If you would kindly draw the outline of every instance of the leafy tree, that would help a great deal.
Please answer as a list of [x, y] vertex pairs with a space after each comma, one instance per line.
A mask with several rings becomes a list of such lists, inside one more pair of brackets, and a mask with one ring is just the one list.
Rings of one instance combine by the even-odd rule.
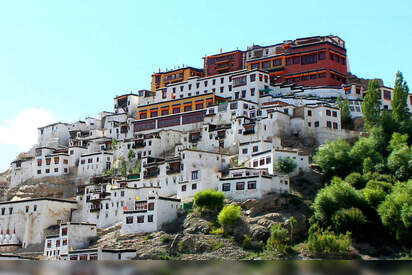
[[267, 250], [277, 251], [278, 252], [283, 253], [287, 252], [290, 248], [289, 244], [289, 236], [288, 238], [289, 233], [287, 229], [283, 228], [281, 224], [280, 223], [276, 223], [270, 228], [271, 234], [266, 245]]
[[409, 90], [407, 83], [404, 81], [402, 73], [398, 71], [396, 75], [395, 83], [393, 93], [393, 97], [391, 103], [392, 109], [392, 113], [394, 121], [400, 124], [406, 122], [409, 118], [409, 114], [407, 105], [407, 101]]
[[381, 110], [380, 112], [381, 105], [380, 96], [381, 92], [379, 83], [377, 79], [372, 79], [368, 85], [368, 89], [363, 101], [362, 106], [364, 125], [366, 129], [370, 129], [375, 126], [377, 126], [380, 120], [380, 116]]
[[361, 189], [362, 188], [366, 185], [367, 181], [366, 180], [361, 174], [357, 172], [354, 172], [350, 174], [345, 178], [345, 182], [349, 183], [351, 185], [357, 189]]
[[289, 220], [290, 232], [290, 239], [293, 244], [293, 237], [294, 229], [297, 224], [298, 221], [297, 220], [293, 215]]
[[127, 165], [125, 160], [123, 159], [122, 158], [120, 166], [119, 171], [122, 176], [127, 176]]
[[338, 176], [344, 177], [348, 175], [353, 169], [352, 160], [349, 154], [351, 150], [350, 146], [347, 142], [342, 139], [339, 139], [333, 142], [327, 142], [323, 145], [319, 147], [317, 152], [313, 158], [315, 163], [320, 167], [322, 171], [327, 177]]
[[412, 177], [412, 152], [408, 145], [404, 145], [393, 151], [392, 152], [389, 156], [387, 160], [387, 164], [389, 169], [393, 172], [396, 178], [400, 180], [406, 180]]
[[274, 164], [274, 169], [279, 172], [287, 174], [291, 173], [296, 170], [297, 166], [297, 163], [293, 159], [289, 157], [284, 157], [286, 158], [279, 157], [279, 158]]
[[409, 137], [408, 136], [407, 134], [402, 135], [399, 133], [394, 132], [388, 146], [388, 151], [392, 151], [400, 149], [404, 146], [407, 146], [408, 144], [407, 142]]
[[309, 232], [308, 240], [306, 244], [306, 248], [310, 251], [314, 253], [345, 253], [349, 252], [352, 244], [351, 234], [349, 231], [345, 234], [340, 234], [338, 235], [334, 232], [329, 229], [323, 230], [319, 225], [315, 223], [310, 227]]
[[132, 173], [135, 174], [140, 174], [141, 170], [141, 161], [138, 161], [135, 168], [133, 169]]
[[400, 182], [395, 185], [392, 193], [386, 196], [385, 201], [379, 205], [378, 212], [381, 218], [383, 225], [392, 233], [393, 233], [398, 241], [412, 241], [412, 237], [410, 233], [412, 229], [412, 180], [410, 180], [406, 183], [404, 182]]
[[220, 225], [224, 228], [231, 225], [240, 219], [240, 213], [241, 209], [240, 206], [237, 206], [233, 204], [229, 204], [231, 205], [226, 205], [220, 212], [218, 216], [218, 221]]
[[361, 210], [357, 208], [351, 207], [353, 208], [345, 209], [341, 209], [339, 210], [333, 215], [332, 220], [333, 224], [337, 231], [338, 232], [343, 233], [347, 233], [345, 232], [350, 231], [353, 233], [357, 233], [361, 232], [362, 228], [362, 227], [366, 222], [367, 221], [365, 216]]
[[361, 171], [362, 167], [366, 170], [371, 170], [371, 172], [375, 171], [374, 166], [380, 163], [383, 163], [383, 158], [376, 149], [377, 147], [376, 140], [372, 137], [367, 138], [361, 137], [359, 139], [352, 148], [349, 155], [352, 160], [354, 170]]
[[112, 141], [111, 146], [112, 150], [116, 151], [118, 148], [119, 143], [118, 143], [117, 139], [113, 138]]
[[349, 101], [348, 99], [342, 100], [343, 99], [339, 96], [336, 101], [341, 111], [341, 118], [342, 126], [343, 128], [352, 129], [354, 128], [354, 123], [351, 114], [349, 105]]
[[320, 221], [324, 225], [334, 225], [332, 218], [336, 212], [342, 209], [348, 209], [353, 207], [358, 208], [362, 210], [367, 208], [368, 204], [359, 191], [358, 191], [352, 186], [348, 183], [339, 178], [334, 178], [331, 183], [319, 191], [314, 200], [312, 207], [314, 211], [313, 217], [314, 215], [315, 220]]
[[204, 190], [195, 194], [194, 199], [194, 206], [198, 207], [201, 211], [219, 211], [223, 208], [225, 196], [222, 192], [213, 190]]
[[130, 149], [128, 153], [128, 159], [129, 161], [135, 158], [136, 156], [136, 154], [134, 150]]
[[380, 203], [384, 201], [386, 196], [392, 191], [392, 184], [387, 182], [380, 181], [374, 180], [370, 180], [362, 191], [362, 195], [372, 208], [376, 209]]

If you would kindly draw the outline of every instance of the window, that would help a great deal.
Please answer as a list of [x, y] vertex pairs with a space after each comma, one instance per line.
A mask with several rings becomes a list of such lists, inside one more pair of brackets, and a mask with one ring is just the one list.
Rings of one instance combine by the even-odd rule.
[[26, 208], [25, 212], [28, 213], [29, 211], [29, 206], [26, 206]]
[[13, 208], [11, 206], [9, 209], [9, 214], [10, 216], [13, 212]]
[[196, 180], [199, 179], [199, 172], [197, 169], [196, 171], [192, 171], [192, 178], [191, 176], [192, 180]]
[[67, 239], [63, 239], [63, 246], [67, 246]]
[[262, 63], [262, 69], [266, 69], [271, 67], [271, 62], [270, 61], [266, 61]]
[[224, 82], [224, 78], [220, 78], [220, 83], [223, 84]]
[[230, 183], [223, 183], [222, 186], [222, 191], [230, 191]]
[[265, 163], [265, 159], [263, 158], [259, 160], [259, 164], [262, 165], [266, 164]]
[[124, 197], [125, 195], [125, 191], [121, 191], [120, 195], [122, 196], [120, 197]]
[[391, 100], [391, 92], [386, 90], [384, 90], [383, 93], [383, 98], [386, 100]]
[[319, 121], [316, 121], [314, 124], [315, 128], [319, 127]]
[[236, 185], [236, 190], [244, 190], [245, 184], [244, 182], [237, 182]]
[[69, 228], [65, 227], [63, 228], [62, 229], [62, 236], [67, 236], [68, 230], [68, 229]]
[[255, 94], [255, 88], [251, 88], [250, 92], [251, 96], [254, 96]]
[[91, 260], [98, 260], [98, 255], [96, 254], [91, 254], [89, 258]]
[[319, 52], [318, 55], [318, 59], [321, 60], [325, 60], [326, 58], [326, 53], [324, 52]]
[[54, 172], [57, 173], [58, 172], [58, 168], [54, 168]]
[[242, 77], [234, 78], [233, 81], [233, 87], [243, 86], [246, 85], [246, 76], [244, 76]]
[[253, 167], [257, 167], [258, 165], [258, 161], [256, 160], [254, 160], [253, 165]]
[[338, 129], [338, 123], [334, 122], [333, 123], [333, 127], [334, 129]]
[[220, 87], [220, 93], [223, 93], [224, 91], [224, 87], [222, 87], [224, 86]]
[[57, 164], [59, 164], [59, 157], [55, 157], [54, 159], [54, 163]]
[[242, 150], [242, 154], [247, 154], [248, 153], [248, 149], [247, 148], [243, 148]]
[[192, 184], [192, 190], [196, 190], [197, 188], [197, 184]]
[[254, 146], [252, 150], [254, 151], [252, 152], [258, 152], [258, 146]]
[[272, 157], [268, 156], [266, 158], [266, 164], [270, 164], [271, 162], [271, 158]]
[[37, 165], [40, 166], [42, 166], [42, 159], [38, 159], [37, 161]]
[[287, 66], [292, 65], [292, 58], [287, 58], [286, 60], [286, 64]]
[[309, 115], [307, 116], [312, 116], [312, 111], [310, 110], [308, 110], [307, 114]]
[[333, 117], [337, 117], [337, 112], [335, 111], [333, 111], [332, 114]]
[[51, 159], [49, 158], [47, 159], [46, 160], [46, 165], [50, 165], [51, 161]]
[[133, 222], [133, 216], [130, 216], [126, 217], [126, 224], [132, 224]]
[[153, 215], [148, 215], [148, 222], [153, 222]]
[[181, 187], [181, 191], [184, 192], [186, 191], [186, 185], [182, 185]]
[[326, 110], [326, 114], [327, 116], [331, 116], [331, 111], [330, 110]]
[[326, 73], [319, 73], [318, 76], [320, 78], [326, 78]]
[[192, 111], [192, 105], [186, 105], [185, 107], [184, 105], [184, 110], [185, 112]]
[[332, 128], [332, 124], [331, 121], [327, 121], [327, 126], [328, 128]]
[[302, 65], [309, 64], [313, 64], [317, 62], [317, 54], [308, 54], [310, 55], [305, 55], [301, 57], [301, 63]]
[[152, 202], [150, 203], [148, 203], [148, 211], [153, 211], [154, 209], [154, 203]]
[[249, 181], [248, 184], [248, 188], [249, 190], [254, 189], [256, 189], [256, 181]]
[[1, 215], [5, 215], [5, 208], [2, 208], [1, 211]]
[[282, 65], [282, 63], [281, 59], [276, 59], [274, 60], [273, 61], [273, 66], [278, 66]]
[[56, 240], [56, 247], [60, 247], [60, 240]]
[[34, 205], [33, 208], [33, 212], [36, 212], [37, 210], [37, 205]]
[[51, 248], [52, 241], [50, 240], [48, 240], [47, 243], [47, 248]]
[[296, 56], [298, 57], [293, 57], [293, 64], [300, 64], [300, 56]]
[[204, 86], [207, 87], [208, 83], [208, 81], [204, 81]]
[[144, 223], [144, 216], [138, 216], [137, 219], [137, 223]]

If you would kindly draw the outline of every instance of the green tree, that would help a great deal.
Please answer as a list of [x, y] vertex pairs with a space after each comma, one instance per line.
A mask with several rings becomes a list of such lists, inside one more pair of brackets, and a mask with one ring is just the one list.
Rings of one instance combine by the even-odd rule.
[[297, 224], [298, 221], [297, 220], [293, 215], [289, 220], [290, 232], [290, 237], [291, 243], [293, 243], [293, 239], [294, 229]]
[[380, 96], [381, 92], [379, 83], [377, 79], [374, 79], [369, 82], [367, 91], [363, 101], [362, 106], [364, 125], [367, 130], [371, 129], [372, 127], [377, 126], [380, 120], [380, 116], [381, 112], [380, 110], [381, 106]]
[[222, 192], [213, 190], [204, 190], [195, 194], [194, 199], [194, 206], [199, 208], [202, 211], [212, 211], [214, 212], [219, 211], [223, 208], [225, 196]]
[[349, 154], [351, 147], [348, 142], [342, 139], [339, 139], [333, 142], [327, 142], [319, 147], [317, 152], [313, 158], [315, 163], [320, 167], [322, 171], [327, 177], [338, 176], [344, 177], [351, 173], [353, 168], [352, 163], [351, 165], [352, 160]]
[[112, 150], [116, 151], [118, 148], [118, 143], [117, 139], [113, 138], [112, 141], [111, 146]]
[[274, 164], [274, 170], [277, 170], [275, 171], [287, 174], [291, 173], [296, 170], [297, 166], [297, 163], [293, 159], [289, 157], [284, 157], [286, 158], [279, 157], [279, 158]]
[[336, 212], [342, 209], [348, 209], [353, 207], [358, 208], [362, 211], [368, 207], [368, 204], [364, 198], [361, 193], [348, 183], [339, 178], [334, 178], [331, 183], [319, 191], [316, 196], [312, 205], [312, 208], [314, 211], [313, 217], [318, 221], [327, 226], [331, 225], [334, 226], [332, 219]]
[[353, 129], [354, 127], [354, 123], [351, 114], [349, 105], [349, 101], [348, 99], [342, 100], [343, 99], [339, 96], [336, 101], [340, 109], [341, 113], [341, 117], [342, 127], [348, 129]]
[[130, 149], [128, 153], [128, 159], [129, 161], [134, 159], [136, 156], [136, 154], [134, 150], [132, 149]]
[[122, 176], [127, 176], [127, 164], [125, 160], [123, 159], [122, 158], [120, 166], [119, 171]]
[[376, 149], [377, 148], [376, 143], [374, 138], [370, 137], [368, 138], [360, 137], [359, 139], [351, 149], [349, 155], [352, 160], [353, 170], [360, 172], [362, 168], [372, 169], [374, 172], [374, 166], [380, 163], [383, 163], [383, 158]]
[[412, 241], [412, 237], [410, 233], [412, 229], [412, 180], [410, 180], [406, 183], [404, 182], [400, 182], [395, 185], [392, 193], [386, 196], [385, 201], [380, 204], [378, 208], [378, 212], [381, 218], [383, 225], [395, 236], [398, 241]]
[[407, 103], [408, 96], [409, 90], [407, 83], [404, 81], [402, 73], [398, 71], [396, 75], [395, 83], [393, 93], [393, 97], [391, 101], [393, 120], [399, 124], [405, 123], [409, 119], [409, 115]]
[[240, 219], [240, 214], [241, 210], [240, 206], [237, 206], [233, 204], [229, 204], [231, 205], [226, 205], [220, 212], [218, 216], [218, 222], [224, 229], [229, 226], [230, 226], [234, 223]]
[[333, 227], [340, 233], [345, 233], [348, 231], [350, 231], [357, 234], [361, 232], [363, 226], [367, 221], [366, 217], [360, 209], [352, 207], [348, 209], [340, 209], [333, 215], [332, 219]]
[[271, 234], [267, 242], [266, 246], [267, 250], [276, 251], [281, 253], [285, 253], [286, 252], [290, 249], [289, 242], [289, 236], [288, 238], [289, 232], [279, 223], [275, 223], [271, 228], [270, 230]]
[[308, 240], [306, 246], [308, 250], [314, 253], [344, 253], [349, 252], [352, 244], [351, 234], [349, 231], [345, 234], [340, 234], [338, 235], [334, 232], [329, 229], [323, 230], [319, 225], [315, 223], [310, 227], [309, 232]]

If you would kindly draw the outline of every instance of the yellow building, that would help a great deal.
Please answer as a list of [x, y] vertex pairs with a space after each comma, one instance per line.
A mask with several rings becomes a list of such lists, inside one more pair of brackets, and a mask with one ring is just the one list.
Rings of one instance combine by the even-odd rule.
[[213, 93], [206, 94], [195, 96], [156, 103], [151, 104], [138, 107], [137, 112], [137, 120], [145, 119], [164, 116], [174, 114], [184, 113], [187, 112], [204, 109], [208, 106], [212, 105], [219, 102], [225, 101], [225, 99], [214, 95]]
[[198, 76], [202, 77], [203, 75], [203, 71], [204, 70], [191, 67], [184, 67], [186, 68], [182, 68], [171, 71], [155, 73], [152, 75], [151, 90], [154, 91], [158, 89], [163, 88], [167, 85], [169, 84], [176, 83], [184, 81], [188, 81], [186, 80], [191, 77]]

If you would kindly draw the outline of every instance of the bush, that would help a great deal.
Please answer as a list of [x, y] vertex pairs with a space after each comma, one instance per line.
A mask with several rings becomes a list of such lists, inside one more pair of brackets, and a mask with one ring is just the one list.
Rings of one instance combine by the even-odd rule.
[[166, 254], [161, 255], [159, 256], [159, 260], [168, 260], [169, 261], [174, 259], [170, 256]]
[[350, 174], [345, 178], [345, 182], [349, 183], [352, 186], [358, 189], [364, 188], [365, 184], [366, 186], [366, 181], [364, 177], [359, 173], [355, 172], [354, 172]]
[[200, 209], [202, 211], [203, 211], [207, 210], [216, 212], [219, 211], [223, 208], [225, 196], [222, 192], [213, 190], [205, 190], [197, 193], [194, 197], [194, 205]]
[[365, 216], [360, 209], [356, 208], [352, 208], [348, 209], [342, 209], [337, 211], [332, 218], [332, 221], [334, 225], [338, 232], [343, 233], [349, 231], [353, 233], [360, 233], [362, 229], [362, 227], [366, 222], [366, 218]]
[[351, 151], [351, 147], [348, 142], [347, 142], [342, 139], [339, 139], [333, 142], [329, 142], [319, 147], [317, 152], [314, 157], [314, 161], [321, 169], [324, 174], [328, 177], [337, 176], [345, 177], [352, 171], [353, 167], [351, 164], [351, 159], [348, 153]]
[[390, 232], [394, 234], [396, 239], [399, 241], [403, 241], [412, 242], [412, 237], [410, 233], [412, 229], [412, 180], [410, 180], [406, 183], [397, 183], [393, 188], [393, 192], [385, 197], [385, 200], [380, 204], [378, 208], [378, 212], [381, 218], [383, 224]]
[[164, 243], [165, 244], [170, 242], [171, 240], [171, 236], [169, 235], [163, 235], [161, 238], [162, 243]]
[[309, 235], [308, 240], [306, 244], [306, 248], [310, 251], [314, 253], [345, 253], [349, 252], [352, 243], [350, 231], [345, 234], [341, 234], [337, 235], [335, 232], [328, 230], [330, 229], [322, 230], [317, 224], [313, 224], [309, 230]]
[[129, 161], [135, 158], [136, 156], [136, 154], [134, 150], [132, 149], [130, 149], [128, 153], [128, 159]]
[[223, 228], [218, 228], [213, 230], [212, 231], [211, 229], [210, 234], [222, 236], [224, 235], [224, 232]]
[[296, 170], [297, 166], [297, 163], [293, 159], [289, 157], [284, 157], [286, 158], [279, 157], [279, 158], [274, 164], [274, 170], [275, 170], [282, 173], [287, 174], [291, 173]]
[[314, 200], [312, 207], [314, 211], [314, 216], [316, 220], [321, 221], [325, 225], [333, 225], [332, 218], [337, 211], [343, 209], [348, 209], [354, 207], [363, 210], [368, 207], [368, 203], [358, 190], [357, 190], [349, 184], [343, 181], [339, 178], [334, 178], [331, 183], [319, 191]]
[[152, 237], [150, 234], [146, 236], [145, 239], [146, 240], [148, 240], [153, 239], [153, 235]]
[[267, 241], [266, 248], [268, 250], [272, 251], [276, 251], [280, 253], [285, 253], [290, 249], [289, 240], [289, 233], [287, 229], [283, 228], [281, 224], [280, 223], [276, 223], [271, 227], [270, 232], [271, 230], [271, 235]]
[[212, 250], [213, 251], [215, 251], [221, 248], [225, 245], [223, 241], [221, 240], [216, 241], [213, 245]]
[[224, 228], [231, 225], [240, 219], [240, 214], [241, 210], [240, 206], [236, 206], [232, 204], [224, 207], [221, 211], [218, 216], [218, 221], [220, 225]]

